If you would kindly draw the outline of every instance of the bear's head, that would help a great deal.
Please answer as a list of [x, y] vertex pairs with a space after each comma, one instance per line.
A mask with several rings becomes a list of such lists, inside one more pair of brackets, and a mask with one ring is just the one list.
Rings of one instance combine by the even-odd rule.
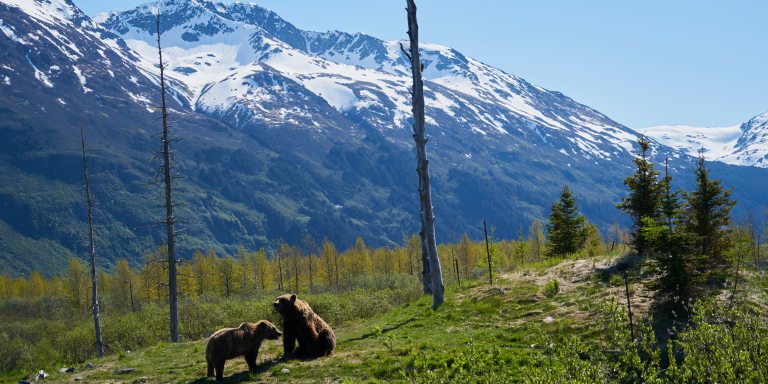
[[262, 320], [257, 323], [243, 323], [238, 327], [243, 330], [247, 340], [250, 339], [251, 341], [260, 343], [260, 341], [266, 339], [277, 340], [282, 334], [273, 323], [265, 320]]
[[295, 294], [285, 294], [277, 298], [273, 304], [277, 312], [284, 316], [289, 314], [295, 310], [296, 306], [297, 298]]
[[262, 320], [257, 323], [257, 332], [264, 336], [264, 338], [271, 340], [277, 340], [283, 333], [272, 323], [266, 320]]

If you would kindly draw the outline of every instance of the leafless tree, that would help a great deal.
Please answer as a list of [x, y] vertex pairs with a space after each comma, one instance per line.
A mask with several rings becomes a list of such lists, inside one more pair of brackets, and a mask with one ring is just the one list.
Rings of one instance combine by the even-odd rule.
[[172, 155], [170, 147], [171, 142], [168, 119], [168, 110], [166, 100], [167, 93], [164, 72], [164, 64], [162, 55], [161, 36], [161, 14], [158, 9], [156, 17], [157, 45], [159, 60], [161, 95], [162, 132], [163, 150], [162, 154], [163, 162], [162, 172], [165, 188], [166, 228], [167, 236], [168, 278], [170, 317], [170, 333], [172, 342], [179, 342], [178, 317], [177, 274], [177, 261], [175, 249], [176, 244], [175, 239], [176, 234], [174, 229], [175, 219], [173, 211], [174, 207], [173, 198], [173, 182]]
[[444, 288], [442, 278], [442, 273], [436, 244], [433, 207], [431, 193], [426, 146], [428, 140], [425, 130], [425, 117], [424, 86], [422, 77], [423, 65], [420, 61], [420, 56], [418, 42], [418, 26], [416, 13], [417, 9], [414, 0], [407, 0], [408, 33], [410, 42], [410, 49], [408, 53], [401, 45], [401, 48], [410, 61], [413, 79], [413, 84], [411, 93], [412, 99], [412, 109], [414, 118], [413, 135], [417, 151], [417, 171], [419, 178], [419, 192], [421, 207], [421, 230], [420, 234], [423, 244], [422, 248], [427, 257], [424, 261], [425, 281], [429, 281], [433, 299], [433, 308], [440, 306], [444, 300]]
[[96, 255], [94, 238], [93, 219], [93, 199], [90, 190], [88, 167], [86, 156], [84, 131], [81, 127], [81, 143], [83, 163], [84, 189], [86, 197], [89, 249], [91, 271], [92, 311], [94, 320], [95, 332], [95, 344], [97, 355], [102, 358], [105, 353], [102, 338], [99, 311], [99, 307], [96, 276]]

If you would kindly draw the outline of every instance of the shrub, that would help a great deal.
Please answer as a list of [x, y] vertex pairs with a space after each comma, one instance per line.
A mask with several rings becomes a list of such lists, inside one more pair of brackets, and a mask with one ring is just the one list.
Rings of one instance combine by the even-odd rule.
[[559, 285], [559, 281], [557, 279], [553, 279], [549, 281], [548, 281], [543, 290], [544, 295], [551, 298], [558, 294], [560, 289]]
[[[626, 325], [626, 313], [614, 306], [606, 312], [606, 322], [597, 334], [601, 336], [596, 340], [588, 342], [574, 337], [562, 340], [545, 340], [544, 356], [537, 370], [531, 373], [529, 381], [533, 383], [632, 383], [637, 382], [660, 383], [699, 383], [705, 377], [707, 382], [732, 383], [768, 383], [768, 325], [761, 315], [746, 308], [730, 308], [714, 301], [702, 301], [694, 307], [691, 325], [682, 331], [665, 345], [659, 345], [649, 322], [637, 330], [636, 339], [632, 340]], [[660, 358], [665, 351], [665, 359]]]

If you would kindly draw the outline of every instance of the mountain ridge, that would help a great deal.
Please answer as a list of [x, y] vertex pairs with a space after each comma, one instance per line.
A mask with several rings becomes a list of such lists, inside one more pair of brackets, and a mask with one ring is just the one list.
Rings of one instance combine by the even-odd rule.
[[[396, 42], [387, 42], [362, 34], [302, 31], [270, 11], [251, 5], [182, 0], [161, 1], [164, 55], [167, 59], [173, 128], [181, 140], [176, 154], [181, 178], [177, 200], [185, 202], [178, 214], [186, 235], [178, 242], [182, 258], [201, 248], [231, 254], [241, 247], [274, 249], [280, 240], [299, 245], [305, 236], [330, 240], [343, 249], [360, 236], [373, 245], [392, 245], [418, 230], [418, 210], [408, 100], [410, 81]], [[0, 241], [17, 245], [0, 253], [0, 269], [17, 274], [30, 270], [36, 259], [45, 259], [51, 274], [64, 267], [63, 259], [84, 253], [84, 206], [80, 190], [79, 128], [86, 125], [94, 194], [98, 201], [96, 231], [106, 269], [120, 257], [137, 263], [143, 254], [162, 245], [157, 187], [148, 183], [153, 174], [152, 153], [159, 149], [157, 111], [158, 98], [152, 11], [148, 5], [108, 15], [99, 25], [89, 18], [52, 25], [8, 4], [75, 7], [70, 1], [1, 0], [0, 48], [9, 53], [0, 62], [0, 94], [0, 130], [7, 138], [0, 146]], [[464, 232], [479, 239], [483, 220], [496, 225], [498, 238], [513, 238], [534, 219], [543, 220], [563, 183], [569, 183], [587, 217], [605, 232], [612, 223], [627, 221], [614, 206], [624, 191], [622, 179], [631, 173], [637, 133], [559, 92], [546, 90], [441, 45], [423, 44], [430, 156], [439, 242]], [[711, 164], [747, 210], [762, 204], [763, 170]], [[670, 147], [654, 145], [654, 162], [670, 157], [673, 175], [682, 187], [691, 185], [692, 158]], [[82, 54], [67, 52], [67, 40]]]

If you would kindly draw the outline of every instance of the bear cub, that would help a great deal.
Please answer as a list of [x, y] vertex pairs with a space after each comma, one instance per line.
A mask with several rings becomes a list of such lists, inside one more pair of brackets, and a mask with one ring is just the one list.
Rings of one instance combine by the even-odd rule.
[[254, 373], [256, 366], [256, 360], [260, 346], [263, 340], [267, 339], [272, 340], [277, 340], [282, 334], [275, 325], [268, 321], [263, 320], [256, 323], [242, 323], [238, 328], [225, 328], [217, 331], [209, 337], [206, 350], [207, 372], [208, 377], [214, 376], [215, 371], [216, 382], [223, 380], [223, 372], [225, 361], [240, 356], [244, 356], [250, 371]]
[[[287, 294], [278, 297], [274, 303], [275, 310], [282, 316], [283, 334], [284, 358], [296, 357], [301, 358], [313, 358], [331, 355], [335, 347], [336, 341], [334, 333], [330, 326], [317, 315], [305, 301], [297, 299], [296, 295]], [[295, 347], [298, 341], [298, 348]]]

